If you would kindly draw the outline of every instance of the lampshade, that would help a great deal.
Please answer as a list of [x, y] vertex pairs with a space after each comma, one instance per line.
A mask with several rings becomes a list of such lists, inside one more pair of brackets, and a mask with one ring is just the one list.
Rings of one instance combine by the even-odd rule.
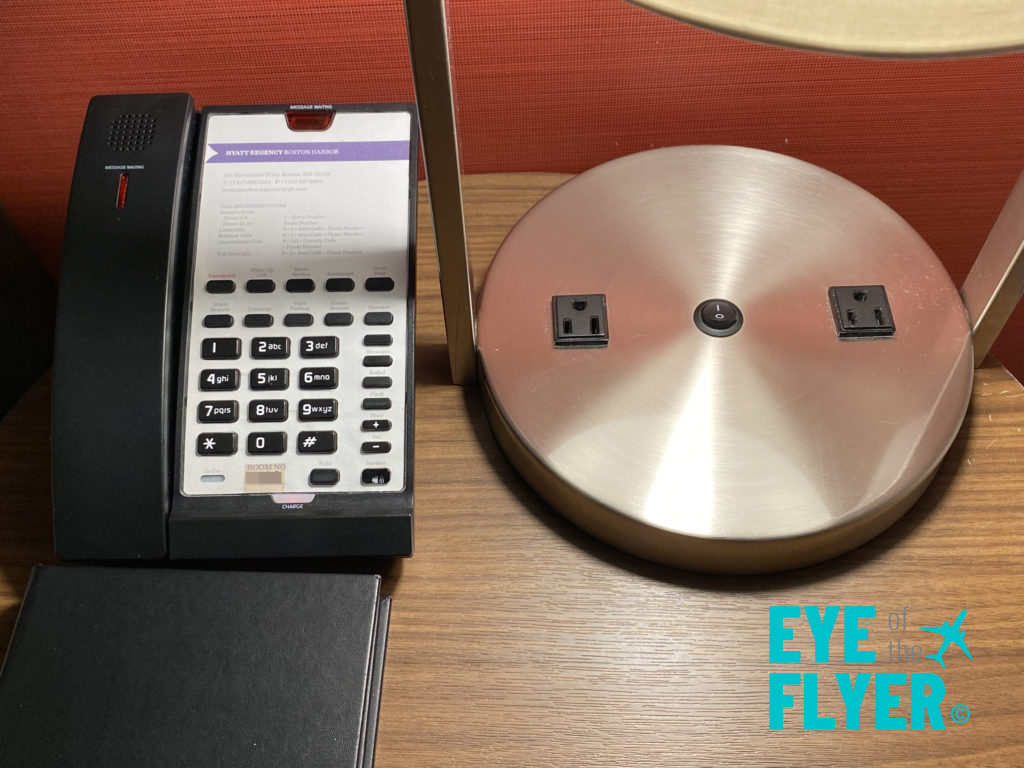
[[910, 57], [972, 55], [1005, 51], [1024, 47], [1024, 3], [1019, 0], [630, 0], [635, 4], [690, 23], [738, 36], [789, 46], [860, 55]]

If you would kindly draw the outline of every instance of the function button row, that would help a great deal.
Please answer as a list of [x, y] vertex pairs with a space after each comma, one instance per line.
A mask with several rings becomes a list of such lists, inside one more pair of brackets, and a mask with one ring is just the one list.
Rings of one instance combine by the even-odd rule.
[[[230, 294], [236, 291], [236, 283], [232, 279], [211, 279], [205, 283], [206, 292], [212, 294]], [[265, 278], [257, 278], [246, 280], [245, 289], [248, 293], [270, 293], [275, 291], [277, 286], [274, 280]], [[365, 290], [373, 292], [385, 292], [393, 290], [396, 285], [391, 277], [369, 277], [364, 282]], [[286, 281], [285, 290], [291, 293], [309, 293], [315, 291], [315, 280], [307, 278], [294, 278]], [[356, 286], [353, 278], [329, 278], [325, 283], [326, 290], [330, 292], [352, 292]]]
[[[363, 323], [368, 326], [385, 326], [393, 324], [395, 318], [391, 312], [377, 311], [364, 313]], [[274, 323], [274, 318], [271, 314], [263, 313], [251, 313], [243, 316], [243, 325], [250, 328], [271, 327]], [[208, 314], [203, 317], [203, 326], [207, 328], [223, 328], [234, 327], [234, 318], [228, 314]], [[311, 313], [289, 313], [284, 316], [283, 322], [286, 327], [307, 327], [314, 324], [315, 318]], [[328, 326], [351, 326], [355, 320], [351, 312], [331, 312], [324, 315], [324, 324]]]

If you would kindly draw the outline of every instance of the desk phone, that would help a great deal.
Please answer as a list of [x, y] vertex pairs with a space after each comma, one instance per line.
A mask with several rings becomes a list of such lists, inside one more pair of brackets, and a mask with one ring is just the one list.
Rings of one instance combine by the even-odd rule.
[[198, 116], [188, 95], [97, 96], [89, 105], [73, 180], [59, 290], [53, 401], [54, 524], [58, 555], [64, 559], [193, 558], [408, 555], [412, 552], [414, 283], [417, 135], [412, 105], [205, 107]]

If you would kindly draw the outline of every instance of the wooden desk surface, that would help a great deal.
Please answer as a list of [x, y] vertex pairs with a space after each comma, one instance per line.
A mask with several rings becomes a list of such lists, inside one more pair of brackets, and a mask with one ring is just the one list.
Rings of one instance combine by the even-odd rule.
[[[1024, 389], [995, 361], [978, 370], [968, 420], [930, 489], [908, 515], [871, 543], [839, 559], [793, 573], [764, 577], [710, 577], [647, 564], [596, 541], [564, 521], [523, 484], [500, 452], [484, 418], [477, 389], [450, 385], [426, 195], [421, 191], [417, 355], [416, 555], [400, 562], [338, 566], [385, 569], [386, 588], [394, 598], [376, 762], [377, 767], [557, 766], [1024, 765]], [[0, 424], [0, 646], [6, 646], [33, 562], [53, 562], [49, 500], [49, 383], [44, 379]], [[940, 673], [946, 687], [941, 709], [946, 730], [875, 731], [874, 681], [861, 709], [862, 730], [847, 730], [835, 673]], [[876, 664], [844, 664], [840, 616], [827, 663], [812, 663], [813, 641], [805, 621], [786, 620], [795, 637], [785, 647], [803, 651], [804, 664], [769, 664], [769, 605], [875, 605], [877, 615], [860, 623], [870, 633], [860, 649], [876, 651]], [[470, 242], [478, 288], [501, 237], [526, 209], [564, 176], [470, 176], [465, 190]], [[790, 686], [796, 707], [786, 711], [783, 731], [769, 731], [769, 677], [772, 672], [818, 673], [820, 716], [837, 718], [834, 733], [802, 730], [802, 689]], [[941, 639], [918, 628], [953, 620], [965, 608], [965, 639], [974, 661], [950, 645], [944, 671], [936, 663], [888, 663], [889, 642], [935, 652]], [[901, 701], [889, 716], [910, 718], [910, 686], [892, 686]], [[957, 725], [949, 715], [956, 703], [970, 707], [970, 721]], [[907, 607], [908, 627], [889, 630], [893, 615]]]

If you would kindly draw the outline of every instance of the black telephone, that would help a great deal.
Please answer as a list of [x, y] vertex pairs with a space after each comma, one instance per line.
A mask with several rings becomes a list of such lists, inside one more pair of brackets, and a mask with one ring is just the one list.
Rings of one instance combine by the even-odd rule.
[[87, 110], [71, 190], [58, 296], [53, 385], [52, 460], [55, 544], [61, 559], [250, 558], [410, 555], [413, 547], [413, 380], [417, 134], [413, 105], [312, 105], [196, 108], [186, 94], [96, 96]]

